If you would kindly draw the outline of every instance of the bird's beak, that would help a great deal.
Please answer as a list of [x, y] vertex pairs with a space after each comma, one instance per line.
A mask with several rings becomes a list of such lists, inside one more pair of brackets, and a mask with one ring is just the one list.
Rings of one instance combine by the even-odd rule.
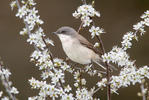
[[57, 32], [52, 32], [53, 34], [57, 34]]

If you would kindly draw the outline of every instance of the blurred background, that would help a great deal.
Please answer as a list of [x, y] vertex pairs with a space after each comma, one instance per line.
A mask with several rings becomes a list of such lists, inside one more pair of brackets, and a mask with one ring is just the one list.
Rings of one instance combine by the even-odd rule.
[[[9, 68], [12, 73], [11, 80], [13, 81], [13, 85], [19, 89], [20, 93], [17, 97], [21, 100], [26, 100], [27, 97], [36, 95], [36, 91], [31, 89], [28, 81], [32, 76], [38, 78], [41, 74], [38, 70], [33, 63], [29, 62], [30, 58], [29, 56], [34, 51], [33, 47], [29, 45], [26, 41], [27, 37], [23, 37], [19, 35], [20, 30], [24, 27], [23, 21], [15, 17], [16, 10], [12, 11], [9, 5], [11, 0], [1, 0], [0, 5], [0, 55], [6, 67]], [[100, 11], [101, 17], [96, 20], [96, 25], [101, 27], [105, 29], [106, 33], [102, 35], [102, 37], [107, 53], [115, 45], [119, 45], [122, 39], [122, 36], [127, 32], [132, 30], [134, 24], [141, 20], [140, 17], [145, 10], [149, 9], [149, 0], [95, 0], [95, 7], [97, 11]], [[55, 47], [51, 47], [52, 52], [55, 57], [64, 58], [66, 57], [61, 47], [59, 39], [55, 36], [50, 33], [56, 31], [58, 27], [65, 26], [71, 26], [77, 30], [81, 22], [72, 17], [72, 13], [77, 9], [77, 7], [81, 5], [81, 0], [35, 0], [37, 3], [37, 8], [41, 17], [41, 19], [45, 22], [42, 26], [46, 35], [50, 37], [55, 43]], [[129, 53], [132, 59], [136, 61], [137, 67], [149, 64], [149, 27], [147, 27], [147, 31], [144, 36], [140, 37], [138, 42], [134, 41], [132, 42], [134, 43], [132, 48], [128, 50]], [[137, 97], [137, 93], [140, 89], [139, 84], [135, 86], [131, 86], [127, 88], [122, 88], [118, 91], [120, 95], [112, 95], [112, 100], [140, 100], [143, 98]], [[81, 31], [81, 34], [87, 38], [90, 42], [94, 43], [96, 40], [91, 40], [89, 32], [85, 31]], [[105, 100], [107, 94], [98, 94], [101, 100]], [[0, 90], [3, 88], [0, 84]], [[91, 0], [87, 0], [87, 2], [91, 2]]]

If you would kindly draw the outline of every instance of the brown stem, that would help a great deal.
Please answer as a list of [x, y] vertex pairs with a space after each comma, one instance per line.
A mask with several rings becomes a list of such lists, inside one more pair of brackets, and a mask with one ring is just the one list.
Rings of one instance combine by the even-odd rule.
[[[106, 67], [107, 71], [106, 69], [107, 76], [106, 79], [107, 77], [107, 100], [111, 100], [111, 93], [110, 80], [110, 70], [109, 66], [107, 62], [105, 62]], [[101, 38], [99, 38], [101, 37], [96, 35], [97, 38], [100, 44], [102, 53], [103, 55], [105, 53], [105, 49]]]
[[146, 100], [146, 94], [144, 92], [144, 88], [145, 90], [144, 86], [144, 82], [142, 82], [140, 87], [141, 89], [142, 96], [142, 100]]
[[[24, 22], [25, 24], [26, 29], [27, 27], [27, 32], [29, 36], [31, 34], [31, 32], [27, 23], [27, 22], [24, 21]], [[50, 50], [48, 49], [51, 60], [54, 67], [54, 62], [52, 54]], [[20, 4], [18, 0], [16, 0], [16, 3], [19, 10], [21, 8]], [[42, 39], [46, 46], [48, 48], [48, 46], [43, 36]], [[59, 82], [63, 89], [64, 89], [64, 87], [60, 79]], [[38, 47], [35, 45], [34, 44], [34, 48], [38, 51], [39, 51]], [[23, 21], [25, 18], [25, 16], [21, 17], [23, 18]], [[38, 25], [38, 27], [39, 27], [39, 26]]]
[[[6, 91], [11, 99], [13, 100], [17, 100], [17, 99], [14, 94], [11, 93], [10, 90], [11, 92], [11, 87], [9, 83], [9, 79], [4, 75], [2, 74], [1, 78], [2, 76], [4, 77], [2, 78], [1, 79], [2, 83], [6, 90]], [[2, 70], [3, 66], [2, 62], [3, 63], [4, 62], [0, 61], [0, 70]]]
[[77, 32], [79, 33], [82, 28], [83, 24], [83, 21], [82, 21]]

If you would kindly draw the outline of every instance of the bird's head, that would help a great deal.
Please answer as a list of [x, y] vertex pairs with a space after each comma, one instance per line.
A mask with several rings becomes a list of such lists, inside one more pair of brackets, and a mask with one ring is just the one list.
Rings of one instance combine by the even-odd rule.
[[52, 32], [55, 34], [59, 36], [63, 35], [72, 36], [78, 33], [72, 28], [67, 26], [65, 26], [60, 28], [55, 32]]

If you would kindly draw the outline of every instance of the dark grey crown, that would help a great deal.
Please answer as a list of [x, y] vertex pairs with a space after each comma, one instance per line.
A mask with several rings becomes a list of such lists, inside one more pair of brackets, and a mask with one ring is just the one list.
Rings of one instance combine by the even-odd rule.
[[72, 35], [78, 34], [77, 33], [73, 28], [66, 26], [60, 28], [55, 32], [53, 33], [59, 34]]

